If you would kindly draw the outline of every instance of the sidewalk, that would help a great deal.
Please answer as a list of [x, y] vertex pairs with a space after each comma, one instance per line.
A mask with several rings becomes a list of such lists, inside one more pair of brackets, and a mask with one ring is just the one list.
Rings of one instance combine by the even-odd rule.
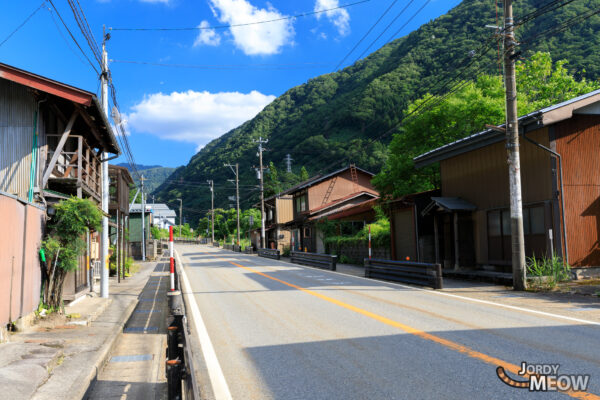
[[0, 344], [0, 392], [3, 398], [47, 400], [62, 399], [82, 399], [89, 387], [109, 358], [116, 341], [138, 302], [138, 297], [156, 266], [154, 263], [141, 263], [140, 272], [118, 284], [115, 277], [110, 279], [110, 299], [103, 299], [93, 295], [87, 296], [72, 306], [65, 309], [65, 314], [72, 317], [51, 316], [23, 332], [19, 332], [9, 337], [9, 343]]
[[[559, 290], [546, 292], [516, 292], [507, 286], [489, 283], [448, 278], [444, 278], [444, 288], [440, 292], [472, 299], [476, 301], [485, 301], [497, 303], [508, 306], [526, 308], [547, 313], [556, 314], [568, 317], [586, 320], [600, 323], [600, 297], [593, 295], [599, 289], [595, 286], [590, 286], [587, 291], [582, 288], [578, 290], [564, 291]], [[336, 271], [343, 274], [364, 277], [364, 267], [359, 265], [343, 264], [337, 263]], [[282, 257], [281, 261], [290, 262], [288, 257]], [[571, 285], [577, 285], [576, 281]], [[401, 284], [408, 286], [410, 284]]]

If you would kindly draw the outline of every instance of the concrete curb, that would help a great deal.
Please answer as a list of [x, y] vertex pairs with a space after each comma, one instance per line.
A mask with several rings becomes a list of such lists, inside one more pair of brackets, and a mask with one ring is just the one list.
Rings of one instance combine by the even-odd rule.
[[107, 340], [99, 351], [100, 356], [98, 358], [94, 366], [86, 377], [80, 381], [77, 388], [72, 387], [69, 391], [69, 395], [64, 399], [68, 400], [79, 400], [84, 399], [89, 395], [89, 391], [97, 380], [99, 373], [108, 362], [110, 358], [119, 336], [122, 332], [125, 324], [131, 316], [138, 303], [137, 299], [127, 307], [117, 325], [118, 327]]

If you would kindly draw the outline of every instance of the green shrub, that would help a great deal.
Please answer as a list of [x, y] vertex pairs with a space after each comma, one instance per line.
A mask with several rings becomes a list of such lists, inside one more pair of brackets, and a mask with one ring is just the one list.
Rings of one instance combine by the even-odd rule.
[[530, 280], [532, 288], [537, 289], [547, 289], [554, 288], [559, 282], [571, 280], [571, 268], [568, 264], [563, 262], [562, 258], [557, 255], [550, 258], [544, 257], [536, 259], [535, 255], [527, 259], [527, 275], [532, 278], [536, 278]]

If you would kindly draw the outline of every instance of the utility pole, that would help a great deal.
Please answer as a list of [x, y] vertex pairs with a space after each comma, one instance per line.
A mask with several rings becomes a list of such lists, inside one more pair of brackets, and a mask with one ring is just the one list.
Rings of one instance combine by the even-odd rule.
[[[104, 161], [101, 168], [102, 174], [102, 198], [101, 204], [103, 213], [102, 222], [101, 257], [102, 268], [101, 269], [101, 281], [100, 294], [102, 298], [109, 298], [109, 260], [108, 256], [109, 244], [109, 225], [108, 221], [109, 193], [109, 185], [108, 162]], [[101, 99], [104, 113], [108, 119], [108, 59], [105, 45], [108, 37], [103, 26], [102, 59], [101, 88]], [[101, 160], [106, 160], [109, 154], [105, 151], [101, 155]]]
[[504, 0], [504, 65], [506, 100], [506, 146], [508, 155], [510, 198], [512, 254], [513, 284], [515, 290], [526, 290], [524, 235], [523, 223], [520, 165], [518, 126], [517, 97], [515, 63], [516, 56], [515, 49], [516, 43], [514, 35], [514, 28], [512, 0]]
[[259, 174], [260, 178], [260, 188], [261, 210], [261, 247], [266, 249], [265, 232], [265, 219], [264, 196], [264, 184], [263, 161], [262, 154], [263, 150], [262, 144], [268, 142], [268, 139], [263, 140], [260, 136], [258, 141], [254, 140], [254, 142], [258, 143], [260, 170]]
[[293, 172], [292, 171], [292, 166], [291, 162], [294, 160], [291, 158], [291, 154], [287, 154], [285, 159], [286, 163], [286, 167], [287, 167], [286, 171], [289, 173]]
[[140, 179], [141, 185], [141, 197], [142, 201], [141, 216], [141, 221], [142, 225], [141, 230], [142, 235], [141, 244], [142, 257], [142, 261], [146, 261], [146, 243], [145, 220], [145, 204], [144, 185], [144, 181], [147, 179], [142, 175]]
[[182, 199], [180, 198], [176, 199], [179, 200], [180, 204], [179, 222], [179, 236], [181, 239], [182, 221]]
[[236, 193], [237, 216], [237, 244], [239, 247], [240, 243], [240, 216], [239, 195], [239, 165], [237, 162], [235, 165], [235, 170], [233, 170], [233, 166], [230, 164], [225, 164], [225, 166], [227, 166], [231, 168], [235, 175]]
[[211, 193], [211, 218], [212, 224], [211, 222], [212, 230], [212, 241], [214, 244], [214, 184], [213, 180], [208, 180], [207, 182], [211, 185], [210, 189]]

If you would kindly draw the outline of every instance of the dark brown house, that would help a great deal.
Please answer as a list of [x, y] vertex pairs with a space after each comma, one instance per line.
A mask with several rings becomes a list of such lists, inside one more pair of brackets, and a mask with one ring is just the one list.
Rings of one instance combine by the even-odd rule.
[[[519, 118], [523, 214], [526, 256], [550, 256], [553, 251], [565, 258], [580, 274], [595, 274], [600, 268], [600, 91], [595, 91], [571, 100], [536, 111]], [[417, 168], [439, 162], [441, 177], [441, 195], [432, 197], [430, 204], [421, 211], [421, 215], [431, 215], [438, 223], [438, 256], [446, 267], [494, 266], [497, 271], [511, 272], [511, 259], [508, 168], [506, 160], [505, 135], [501, 131], [488, 129], [433, 150], [413, 159]]]
[[114, 245], [117, 252], [116, 259], [117, 270], [124, 274], [125, 259], [129, 255], [127, 251], [129, 247], [125, 237], [129, 229], [129, 201], [130, 187], [134, 182], [127, 168], [114, 165], [109, 165], [109, 175], [110, 179], [109, 196], [109, 213], [111, 217], [110, 226], [110, 243]]
[[305, 250], [309, 252], [317, 252], [322, 248], [318, 244], [318, 240], [314, 226], [315, 220], [331, 212], [338, 211], [342, 207], [346, 207], [360, 203], [373, 198], [378, 197], [378, 193], [371, 184], [371, 180], [374, 174], [351, 165], [325, 175], [314, 177], [284, 192], [284, 193], [293, 197], [293, 219], [285, 225], [291, 230], [295, 250]]

